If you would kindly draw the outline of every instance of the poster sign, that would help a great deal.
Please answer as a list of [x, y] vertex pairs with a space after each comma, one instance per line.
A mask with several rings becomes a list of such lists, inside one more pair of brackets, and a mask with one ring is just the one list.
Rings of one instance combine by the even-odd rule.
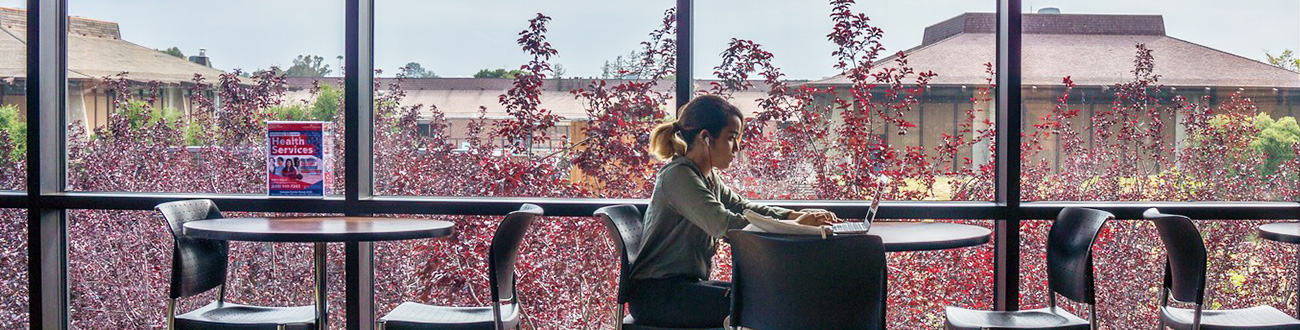
[[268, 126], [267, 145], [268, 196], [273, 197], [304, 198], [321, 198], [332, 192], [333, 175], [332, 170], [332, 134], [329, 122], [269, 121]]

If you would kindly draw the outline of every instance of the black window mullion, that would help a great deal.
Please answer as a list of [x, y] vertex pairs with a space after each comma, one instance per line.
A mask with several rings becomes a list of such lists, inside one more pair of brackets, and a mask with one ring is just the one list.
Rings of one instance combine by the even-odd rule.
[[64, 189], [65, 160], [64, 155], [63, 109], [66, 104], [67, 0], [28, 0], [27, 33], [27, 121], [28, 127], [27, 178], [29, 315], [30, 329], [66, 329], [68, 325], [68, 293], [66, 219], [64, 209], [43, 208], [42, 200], [45, 195], [59, 193]]
[[[373, 94], [374, 90], [373, 41], [373, 0], [346, 0], [345, 83], [345, 167], [344, 171], [345, 191], [344, 203], [345, 215], [352, 216], [369, 215], [363, 204], [373, 196]], [[373, 329], [375, 316], [373, 285], [374, 281], [373, 260], [373, 242], [347, 242], [345, 246], [345, 324], [347, 329]]]
[[998, 119], [996, 123], [996, 203], [1008, 209], [1006, 217], [997, 221], [995, 227], [995, 281], [994, 305], [997, 310], [1017, 310], [1019, 301], [1019, 232], [1021, 215], [1020, 172], [1020, 144], [1022, 115], [1020, 110], [1023, 103], [1021, 96], [1021, 0], [999, 0], [997, 17], [997, 83], [996, 114]]
[[677, 0], [676, 9], [676, 73], [676, 105], [675, 109], [679, 109], [689, 101], [693, 94], [693, 35], [693, 0]]

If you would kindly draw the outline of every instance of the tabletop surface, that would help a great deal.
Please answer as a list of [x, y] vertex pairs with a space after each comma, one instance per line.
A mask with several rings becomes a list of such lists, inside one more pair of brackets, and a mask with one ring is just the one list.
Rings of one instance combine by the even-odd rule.
[[948, 249], [974, 246], [988, 243], [992, 237], [992, 231], [987, 228], [971, 225], [951, 223], [931, 222], [892, 222], [878, 221], [873, 223], [867, 234], [880, 236], [887, 251], [895, 252], [900, 251], [918, 251]]
[[274, 218], [228, 218], [190, 221], [183, 225], [185, 235], [203, 238], [223, 240], [281, 242], [347, 242], [400, 240], [439, 237], [449, 235], [453, 232], [454, 225], [448, 221], [425, 219], [379, 217], [276, 217]]
[[1300, 223], [1294, 222], [1286, 222], [1284, 223], [1277, 223], [1265, 224], [1258, 227], [1259, 235], [1262, 238], [1275, 241], [1296, 244], [1300, 244]]

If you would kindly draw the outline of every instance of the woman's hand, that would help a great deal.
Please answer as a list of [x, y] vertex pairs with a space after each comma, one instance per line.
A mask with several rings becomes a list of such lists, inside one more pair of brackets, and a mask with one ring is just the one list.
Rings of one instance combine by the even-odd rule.
[[789, 214], [789, 217], [793, 218], [798, 224], [813, 226], [822, 226], [837, 222], [837, 218], [833, 213], [823, 210], [807, 210], [796, 211]]

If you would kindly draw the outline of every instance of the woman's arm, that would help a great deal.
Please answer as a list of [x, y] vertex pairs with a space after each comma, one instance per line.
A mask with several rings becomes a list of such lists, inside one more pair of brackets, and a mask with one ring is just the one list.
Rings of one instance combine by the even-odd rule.
[[778, 219], [795, 219], [796, 215], [791, 215], [798, 212], [788, 209], [760, 204], [751, 202], [742, 196], [733, 192], [724, 184], [717, 180], [717, 185], [719, 192], [719, 198], [726, 207], [733, 212], [740, 213], [747, 209]]
[[655, 196], [664, 198], [671, 208], [687, 220], [713, 237], [718, 238], [725, 236], [727, 230], [744, 227], [748, 223], [739, 212], [733, 211], [717, 198], [700, 177], [691, 169], [685, 166], [677, 166], [665, 169], [660, 175], [660, 180], [657, 184], [656, 189], [663, 189], [662, 194]]
[[751, 202], [738, 194], [733, 193], [730, 189], [720, 182], [718, 182], [719, 193], [724, 205], [734, 212], [742, 212], [747, 209], [779, 219], [796, 220], [797, 223], [805, 225], [817, 226], [826, 225], [835, 222], [836, 218], [834, 214], [824, 210], [811, 210], [795, 211], [779, 207], [769, 206]]

